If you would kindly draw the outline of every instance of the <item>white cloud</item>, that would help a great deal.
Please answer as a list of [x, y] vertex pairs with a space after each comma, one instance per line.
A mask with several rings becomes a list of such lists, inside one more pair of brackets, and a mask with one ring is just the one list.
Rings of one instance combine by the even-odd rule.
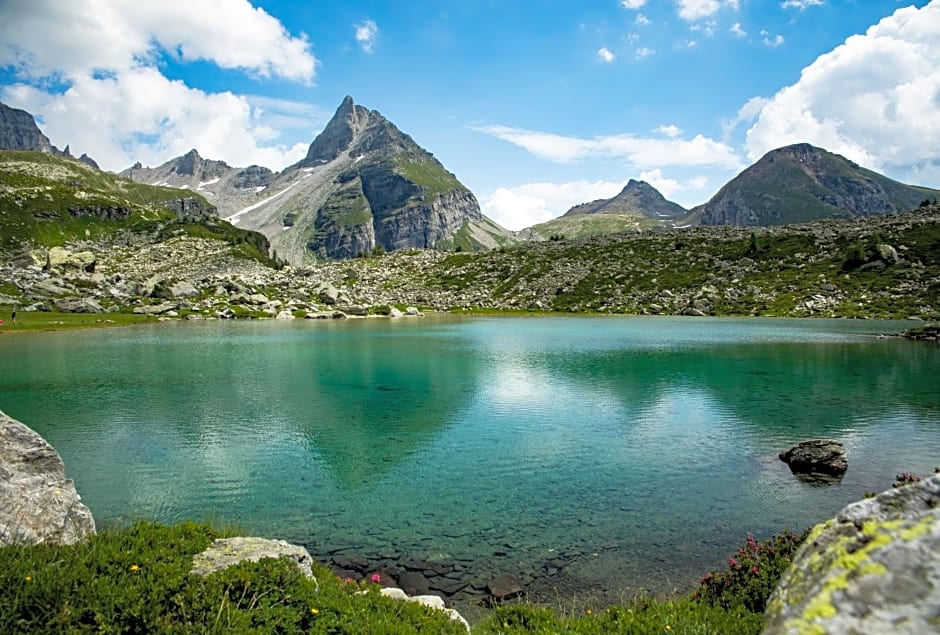
[[722, 126], [724, 135], [723, 139], [726, 143], [731, 135], [738, 126], [744, 123], [751, 123], [759, 116], [762, 110], [771, 100], [763, 97], [757, 96], [750, 99], [739, 109], [734, 118], [722, 121]]
[[654, 132], [658, 133], [670, 138], [677, 138], [681, 134], [682, 130], [678, 127], [672, 124], [668, 125], [661, 125], [654, 129]]
[[640, 47], [635, 50], [635, 59], [639, 60], [651, 56], [655, 54], [655, 50], [651, 48], [647, 47]]
[[138, 160], [147, 165], [157, 165], [194, 147], [206, 158], [221, 159], [236, 167], [256, 163], [277, 170], [302, 158], [306, 152], [306, 143], [288, 146], [271, 143], [279, 133], [264, 120], [273, 105], [252, 106], [249, 98], [228, 93], [208, 93], [188, 87], [180, 81], [167, 79], [154, 68], [142, 68], [123, 72], [107, 79], [77, 78], [64, 94], [53, 94], [22, 84], [5, 87], [1, 101], [44, 116], [43, 130], [55, 143], [68, 144], [77, 152], [87, 152], [105, 169], [119, 171]]
[[755, 159], [771, 149], [792, 143], [806, 141], [841, 154], [867, 167], [878, 169], [893, 167], [896, 174], [915, 172], [926, 175], [936, 174], [932, 167], [940, 163], [940, 1], [934, 0], [924, 8], [906, 7], [883, 19], [864, 34], [852, 36], [832, 51], [821, 56], [803, 70], [797, 82], [780, 90], [761, 110], [758, 120], [747, 133], [746, 147], [750, 158]]
[[706, 37], [713, 37], [717, 26], [717, 22], [713, 20], [708, 20], [702, 23], [693, 24], [690, 28], [691, 31], [703, 33]]
[[[57, 146], [69, 144], [76, 153], [87, 152], [106, 169], [119, 170], [138, 160], [153, 166], [194, 147], [207, 157], [238, 165], [256, 163], [279, 169], [303, 156], [303, 146], [278, 144], [280, 125], [289, 122], [294, 129], [303, 127], [300, 119], [313, 113], [294, 103], [254, 96], [238, 96], [229, 92], [209, 93], [164, 76], [160, 65], [167, 57], [185, 63], [199, 60], [227, 69], [237, 70], [259, 79], [275, 76], [307, 84], [314, 80], [317, 63], [305, 35], [292, 36], [277, 19], [245, 0], [166, 0], [156, 3], [127, 0], [76, 0], [64, 3], [53, 0], [33, 0], [29, 2], [0, 3], [0, 66], [12, 66], [21, 82], [2, 88], [2, 100], [40, 116], [44, 131]], [[319, 114], [308, 123], [311, 134], [323, 120]]]
[[735, 22], [729, 29], [729, 32], [738, 37], [746, 37], [747, 33], [739, 22]]
[[545, 182], [529, 183], [513, 187], [502, 187], [482, 199], [481, 204], [482, 211], [489, 217], [508, 229], [517, 230], [550, 220], [561, 215], [575, 205], [594, 200], [613, 197], [622, 190], [627, 182], [593, 181], [574, 181], [562, 183], [551, 183]]
[[368, 19], [354, 26], [355, 30], [355, 39], [360, 45], [363, 51], [370, 54], [373, 52], [376, 39], [377, 39], [379, 30], [377, 25], [372, 19]]
[[651, 22], [649, 18], [642, 13], [638, 13], [633, 21], [639, 26], [648, 26]]
[[491, 135], [523, 148], [538, 157], [558, 163], [567, 163], [590, 158], [625, 158], [631, 165], [641, 168], [653, 168], [667, 166], [712, 166], [733, 169], [741, 167], [741, 162], [734, 149], [727, 145], [699, 134], [692, 139], [674, 138], [644, 138], [629, 134], [602, 136], [586, 139], [496, 125], [476, 127], [477, 131]]
[[781, 7], [785, 9], [790, 8], [795, 8], [801, 11], [811, 6], [820, 6], [824, 4], [824, 0], [785, 0], [781, 3]]
[[31, 77], [41, 77], [59, 73], [69, 76], [96, 71], [120, 71], [142, 65], [152, 65], [161, 52], [183, 61], [205, 60], [223, 68], [242, 70], [260, 77], [278, 76], [294, 81], [311, 82], [315, 74], [316, 61], [305, 36], [292, 37], [277, 19], [245, 0], [164, 0], [158, 3], [129, 0], [74, 0], [67, 2], [54, 0], [0, 3], [0, 65], [15, 65]]
[[677, 194], [692, 191], [700, 192], [708, 186], [708, 178], [702, 175], [696, 176], [681, 182], [675, 179], [664, 176], [661, 170], [657, 168], [649, 171], [644, 171], [640, 173], [640, 180], [645, 181], [658, 190], [665, 198], [670, 199]]
[[736, 11], [739, 7], [739, 0], [676, 0], [679, 17], [687, 21], [692, 22], [709, 17], [717, 13], [724, 8]]
[[616, 56], [606, 47], [602, 47], [597, 51], [598, 59], [602, 62], [607, 63], [611, 63], [615, 60]]
[[764, 36], [762, 40], [764, 45], [769, 47], [774, 48], [781, 46], [785, 41], [784, 37], [779, 34], [771, 37], [770, 33], [766, 30], [762, 30], [760, 35]]
[[634, 10], [642, 8], [646, 4], [647, 0], [621, 0], [620, 4], [625, 8]]

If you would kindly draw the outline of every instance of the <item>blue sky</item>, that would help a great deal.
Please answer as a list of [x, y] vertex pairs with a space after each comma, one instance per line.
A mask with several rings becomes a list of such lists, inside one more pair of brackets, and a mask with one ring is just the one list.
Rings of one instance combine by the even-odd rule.
[[940, 188], [940, 0], [612, 0], [341, 2], [306, 0], [73, 0], [13, 0], [0, 4], [0, 101], [33, 112], [54, 144], [91, 155], [106, 169], [118, 171], [137, 161], [153, 166], [196, 147], [203, 156], [240, 166], [258, 163], [278, 170], [299, 159], [345, 95], [382, 113], [434, 154], [476, 194], [488, 215], [514, 230], [562, 214], [573, 204], [615, 194], [631, 178], [648, 180], [670, 198], [688, 207], [707, 201], [719, 187], [770, 148], [807, 140], [904, 181]]

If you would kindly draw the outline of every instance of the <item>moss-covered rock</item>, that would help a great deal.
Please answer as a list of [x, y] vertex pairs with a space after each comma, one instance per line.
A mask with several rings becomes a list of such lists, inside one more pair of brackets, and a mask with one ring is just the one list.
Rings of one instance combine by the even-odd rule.
[[849, 505], [832, 520], [816, 527], [799, 551], [771, 597], [765, 617], [764, 634], [849, 633], [923, 633], [940, 632], [940, 474], [919, 483], [889, 490], [875, 497]]

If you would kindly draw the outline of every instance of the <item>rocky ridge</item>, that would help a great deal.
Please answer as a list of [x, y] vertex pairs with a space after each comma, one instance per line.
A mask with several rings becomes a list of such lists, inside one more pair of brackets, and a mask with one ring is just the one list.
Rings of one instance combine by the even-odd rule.
[[515, 236], [482, 215], [476, 198], [438, 160], [378, 112], [356, 104], [347, 96], [322, 132], [312, 142], [304, 159], [276, 174], [258, 166], [236, 169], [221, 162], [203, 160], [195, 150], [153, 169], [136, 165], [121, 174], [140, 182], [188, 188], [205, 195], [219, 208], [221, 216], [242, 227], [264, 233], [270, 240], [275, 254], [296, 266], [318, 258], [351, 258], [377, 250], [391, 251], [414, 248], [479, 250], [515, 241]]
[[[24, 110], [12, 108], [0, 102], [0, 150], [31, 151], [42, 152], [74, 159], [68, 145], [62, 150], [57, 149], [37, 126], [33, 115]], [[98, 170], [98, 164], [84, 152], [77, 160]]]
[[197, 150], [193, 149], [184, 155], [170, 160], [154, 168], [145, 167], [138, 163], [120, 172], [120, 176], [139, 182], [157, 186], [187, 189], [205, 197], [218, 209], [219, 215], [224, 216], [230, 215], [256, 201], [258, 196], [274, 180], [275, 174], [267, 168], [259, 166], [251, 166], [244, 168], [233, 168], [223, 161], [203, 159]]
[[81, 240], [70, 245], [66, 254], [39, 249], [0, 263], [0, 276], [4, 281], [0, 304], [17, 304], [30, 310], [121, 310], [170, 317], [303, 316], [389, 314], [409, 306], [433, 310], [473, 309], [687, 315], [759, 315], [835, 317], [882, 317], [935, 319], [940, 312], [940, 208], [926, 208], [916, 212], [867, 220], [828, 221], [791, 227], [750, 230], [732, 227], [700, 228], [592, 238], [578, 241], [546, 241], [476, 254], [407, 249], [382, 256], [275, 269], [236, 255], [231, 244], [182, 234], [156, 243], [139, 236], [124, 245]]

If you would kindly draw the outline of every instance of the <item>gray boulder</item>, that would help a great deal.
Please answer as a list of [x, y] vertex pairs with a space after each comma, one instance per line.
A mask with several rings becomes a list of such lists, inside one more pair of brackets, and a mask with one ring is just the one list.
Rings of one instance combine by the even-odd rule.
[[178, 281], [170, 287], [170, 293], [175, 298], [187, 298], [199, 295], [200, 291], [190, 282], [186, 281]]
[[876, 497], [848, 505], [834, 519], [816, 527], [794, 557], [793, 563], [783, 576], [769, 601], [762, 635], [817, 633], [937, 633], [940, 622], [940, 473], [919, 483], [889, 490]]
[[284, 557], [294, 561], [303, 575], [308, 578], [313, 578], [312, 567], [312, 557], [305, 548], [288, 543], [284, 541], [253, 537], [235, 537], [215, 540], [206, 550], [194, 556], [192, 573], [205, 576], [245, 561], [256, 562], [264, 558], [279, 558]]
[[817, 440], [802, 441], [778, 455], [781, 460], [788, 464], [794, 473], [817, 473], [835, 475], [843, 474], [847, 469], [847, 461], [844, 447], [840, 442], [833, 440]]
[[95, 525], [91, 512], [81, 501], [72, 481], [66, 478], [64, 464], [54, 448], [39, 435], [23, 424], [0, 412], [0, 545], [49, 543], [70, 544], [83, 540], [87, 536], [95, 533]]
[[101, 305], [95, 300], [87, 298], [70, 297], [72, 298], [63, 298], [54, 300], [54, 304], [59, 311], [71, 313], [104, 313], [105, 311]]

